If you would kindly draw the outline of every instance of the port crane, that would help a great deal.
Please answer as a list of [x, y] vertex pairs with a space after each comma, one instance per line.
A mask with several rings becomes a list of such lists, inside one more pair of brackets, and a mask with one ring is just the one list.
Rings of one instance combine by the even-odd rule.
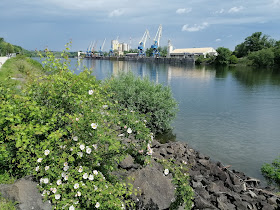
[[100, 46], [99, 55], [102, 56], [103, 56], [103, 49], [106, 41], [106, 37], [103, 42], [102, 46]]
[[138, 50], [139, 50], [138, 55], [138, 56], [143, 57], [141, 56], [145, 56], [145, 45], [148, 37], [150, 39], [149, 31], [146, 29], [146, 31], [145, 31], [143, 36], [139, 43]]
[[90, 57], [91, 53], [92, 44], [92, 40], [91, 42], [87, 49], [86, 53], [87, 57]]
[[152, 56], [154, 57], [158, 57], [160, 56], [160, 52], [158, 50], [159, 44], [162, 34], [162, 25], [160, 25], [154, 39], [154, 43], [155, 44], [151, 45], [152, 50], [153, 48]]
[[94, 51], [96, 45], [96, 41], [94, 41], [90, 48], [89, 54], [90, 52], [91, 57], [93, 57]]

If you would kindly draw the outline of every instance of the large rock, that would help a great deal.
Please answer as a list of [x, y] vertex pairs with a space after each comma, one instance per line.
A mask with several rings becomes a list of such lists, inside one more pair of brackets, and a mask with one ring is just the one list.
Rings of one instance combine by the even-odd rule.
[[26, 177], [16, 181], [14, 184], [4, 184], [0, 185], [0, 191], [3, 197], [13, 201], [17, 201], [19, 204], [18, 203], [17, 209], [22, 210], [52, 210], [52, 206], [49, 202], [45, 202], [43, 203], [41, 194], [39, 192], [37, 188], [37, 183], [31, 180], [31, 177]]
[[145, 206], [149, 203], [153, 203], [157, 205], [159, 209], [168, 209], [170, 205], [174, 200], [175, 202], [175, 187], [171, 182], [172, 178], [171, 175], [165, 176], [163, 172], [154, 167], [147, 166], [145, 168], [138, 170], [134, 172], [130, 175], [134, 188], [139, 189], [142, 195], [143, 201]]

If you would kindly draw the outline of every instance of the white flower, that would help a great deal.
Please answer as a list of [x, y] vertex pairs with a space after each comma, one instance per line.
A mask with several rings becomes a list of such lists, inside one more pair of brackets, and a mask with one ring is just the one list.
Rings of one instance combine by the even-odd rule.
[[76, 118], [76, 121], [79, 121], [79, 118]]
[[132, 133], [132, 129], [130, 128], [128, 128], [127, 131], [127, 133], [130, 133], [128, 134]]
[[99, 202], [97, 202], [95, 206], [97, 208], [101, 207], [100, 206]]
[[44, 178], [43, 182], [46, 184], [50, 181], [49, 180], [48, 178]]
[[85, 145], [83, 143], [81, 146], [80, 144], [80, 149], [83, 150], [85, 149]]
[[74, 136], [73, 139], [74, 141], [78, 141], [78, 137], [76, 136]]
[[92, 148], [87, 148], [86, 151], [87, 154], [90, 154], [92, 150], [90, 149]]
[[95, 191], [98, 190], [98, 187], [94, 185], [94, 189]]
[[78, 189], [79, 188], [79, 184], [77, 183], [75, 184], [74, 185], [74, 189]]
[[65, 171], [67, 171], [69, 168], [69, 166], [66, 166], [62, 169]]
[[51, 152], [49, 150], [45, 150], [44, 153], [46, 156]]
[[108, 105], [104, 105], [102, 106], [104, 109], [108, 108]]
[[83, 174], [83, 179], [87, 179], [88, 178], [88, 174], [86, 173]]
[[149, 150], [148, 148], [147, 155], [150, 155], [151, 156], [153, 152], [154, 151], [150, 148]]
[[81, 196], [81, 192], [79, 190], [77, 193], [77, 196], [81, 197], [79, 196]]
[[93, 90], [89, 90], [88, 93], [90, 95], [92, 95], [94, 91]]
[[83, 157], [83, 153], [82, 152], [78, 152], [77, 154], [79, 157]]
[[167, 169], [165, 169], [164, 172], [165, 175], [168, 175], [169, 174], [169, 170]]
[[69, 210], [75, 210], [75, 208], [72, 204], [69, 208]]
[[66, 162], [64, 162], [64, 166], [68, 166], [68, 163]]
[[45, 170], [46, 172], [49, 168], [49, 166], [45, 166]]
[[94, 144], [92, 145], [95, 150], [97, 150], [97, 144]]
[[119, 134], [118, 137], [123, 137], [125, 135], [123, 134]]
[[98, 175], [98, 171], [97, 170], [93, 170], [93, 174], [96, 175]]
[[41, 163], [39, 162], [42, 162], [43, 158], [39, 158], [38, 157], [37, 162]]
[[57, 190], [56, 188], [53, 188], [52, 191], [54, 194], [58, 191]]
[[57, 179], [57, 185], [63, 184], [61, 183], [63, 182], [59, 179], [58, 181]]
[[64, 178], [64, 180], [68, 180], [68, 176], [67, 174]]
[[39, 171], [39, 167], [38, 165], [35, 169], [35, 171]]
[[98, 125], [96, 123], [92, 123], [91, 126], [93, 129], [96, 129]]
[[94, 178], [94, 177], [91, 173], [88, 178], [88, 179], [92, 181]]
[[60, 194], [56, 194], [55, 197], [56, 200], [60, 199], [61, 195]]
[[73, 148], [70, 148], [70, 151], [73, 151]]
[[83, 171], [83, 167], [81, 165], [78, 170], [78, 172], [82, 173], [81, 172]]

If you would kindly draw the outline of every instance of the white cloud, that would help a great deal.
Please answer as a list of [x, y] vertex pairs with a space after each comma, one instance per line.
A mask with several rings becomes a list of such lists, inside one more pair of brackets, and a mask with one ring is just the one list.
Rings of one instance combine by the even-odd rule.
[[115, 9], [117, 10], [113, 10], [109, 15], [109, 17], [116, 17], [120, 16], [124, 14], [124, 11], [119, 9]]
[[238, 6], [240, 7], [233, 7], [229, 9], [228, 13], [235, 13], [239, 12], [245, 8], [242, 6]]
[[225, 12], [226, 11], [222, 8], [223, 9], [213, 12], [216, 14], [221, 14]]
[[280, 6], [280, 0], [273, 0], [273, 5], [278, 6]]
[[205, 22], [200, 25], [195, 24], [194, 26], [190, 27], [189, 26], [188, 24], [187, 24], [182, 27], [182, 31], [184, 31], [193, 32], [202, 30], [209, 26], [210, 25], [206, 22]]
[[181, 14], [188, 13], [192, 11], [192, 8], [180, 8], [176, 10], [177, 15], [178, 14]]
[[222, 40], [219, 38], [214, 41], [219, 42]]

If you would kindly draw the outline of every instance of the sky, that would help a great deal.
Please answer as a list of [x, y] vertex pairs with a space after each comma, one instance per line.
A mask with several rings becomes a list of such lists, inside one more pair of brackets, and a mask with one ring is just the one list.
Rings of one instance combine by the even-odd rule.
[[160, 24], [162, 24], [162, 35], [159, 46], [166, 46], [169, 38], [174, 48], [211, 47], [215, 48], [224, 47], [234, 50], [235, 46], [243, 42], [245, 38], [256, 32], [260, 32], [280, 41], [280, 0], [187, 0], [110, 0], [0, 0], [0, 34], [6, 41], [29, 50], [41, 50], [47, 47], [51, 50], [63, 50], [66, 43], [72, 40], [71, 51], [86, 50], [91, 42], [96, 41], [96, 48], [100, 48], [105, 38], [104, 50], [108, 51], [111, 47], [111, 40], [118, 38], [119, 42], [131, 43], [132, 48], [136, 49], [146, 29], [150, 32], [151, 39], [147, 41], [146, 47], [152, 44]]

